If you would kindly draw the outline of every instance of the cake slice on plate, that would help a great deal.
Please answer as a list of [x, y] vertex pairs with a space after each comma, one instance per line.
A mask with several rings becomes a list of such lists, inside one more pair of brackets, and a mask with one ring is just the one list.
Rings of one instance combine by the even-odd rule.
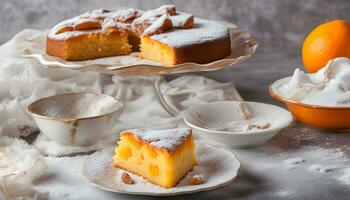
[[191, 129], [183, 128], [178, 129], [160, 130], [146, 130], [142, 129], [125, 131], [121, 132], [121, 136], [118, 145], [115, 149], [115, 153], [112, 166], [121, 168], [133, 173], [141, 176], [153, 183], [165, 188], [175, 187], [181, 179], [185, 177], [188, 172], [192, 170], [196, 163], [195, 150], [195, 143], [193, 138]]

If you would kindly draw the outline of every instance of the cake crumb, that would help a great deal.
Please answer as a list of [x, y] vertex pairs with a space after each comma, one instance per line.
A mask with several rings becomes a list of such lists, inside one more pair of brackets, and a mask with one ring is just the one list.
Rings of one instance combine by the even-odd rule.
[[316, 171], [323, 173], [325, 173], [332, 172], [335, 168], [336, 167], [328, 166], [330, 167], [326, 167], [316, 164], [315, 165], [311, 165], [309, 168], [309, 170]]
[[196, 176], [195, 174], [189, 182], [190, 185], [196, 185], [203, 184], [204, 182], [204, 178], [202, 174], [197, 174]]
[[134, 180], [130, 177], [128, 173], [124, 172], [123, 172], [121, 176], [122, 182], [126, 184], [130, 185], [134, 184]]
[[245, 127], [246, 132], [247, 131], [251, 130], [255, 129], [253, 130], [259, 129], [257, 130], [262, 129], [266, 129], [270, 127], [270, 124], [268, 123], [263, 123], [261, 124], [250, 124]]
[[291, 159], [287, 159], [285, 162], [288, 164], [293, 165], [297, 165], [305, 162], [305, 159], [301, 158], [289, 158]]

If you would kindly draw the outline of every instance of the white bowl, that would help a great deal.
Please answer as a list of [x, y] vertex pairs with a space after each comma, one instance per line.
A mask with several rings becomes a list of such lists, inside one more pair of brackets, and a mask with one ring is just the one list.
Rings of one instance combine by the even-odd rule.
[[192, 128], [198, 133], [203, 135], [213, 140], [233, 148], [252, 148], [261, 145], [270, 139], [282, 129], [290, 125], [293, 121], [292, 115], [286, 110], [277, 106], [262, 103], [252, 102], [244, 102], [244, 103], [253, 117], [259, 117], [259, 119], [265, 119], [271, 125], [265, 129], [259, 129], [255, 130], [231, 132], [227, 131], [221, 131], [213, 129], [202, 123], [204, 121], [208, 124], [228, 123], [233, 121], [242, 120], [242, 115], [237, 109], [241, 103], [237, 101], [223, 101], [200, 105], [200, 106], [192, 108], [186, 111], [183, 116], [185, 123]]
[[62, 145], [76, 145], [81, 146], [96, 144], [99, 140], [112, 133], [112, 125], [109, 120], [116, 115], [121, 109], [123, 105], [120, 101], [112, 97], [103, 94], [83, 93], [69, 93], [52, 96], [37, 100], [27, 107], [27, 112], [32, 116], [42, 133], [50, 139]]

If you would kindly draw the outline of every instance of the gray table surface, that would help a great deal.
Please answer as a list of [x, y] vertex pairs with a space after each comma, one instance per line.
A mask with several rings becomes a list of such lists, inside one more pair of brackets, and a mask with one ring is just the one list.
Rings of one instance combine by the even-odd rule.
[[[323, 157], [317, 158], [305, 158], [305, 165], [300, 167], [296, 170], [280, 170], [273, 172], [277, 168], [271, 168], [267, 166], [273, 162], [279, 162], [283, 163], [285, 159], [296, 157], [301, 157], [311, 149], [322, 149], [331, 151], [330, 156], [337, 154], [333, 151], [335, 149], [344, 153], [345, 160], [340, 163], [336, 159], [332, 165], [336, 169], [343, 169], [339, 165], [350, 166], [350, 140], [349, 133], [345, 132], [329, 132], [312, 128], [298, 122], [283, 130], [269, 142], [258, 148], [252, 149], [233, 150], [242, 162], [243, 169], [236, 181], [220, 189], [191, 195], [178, 196], [173, 199], [189, 199], [193, 198], [204, 199], [289, 199], [350, 199], [350, 185], [342, 184], [333, 179], [339, 175], [330, 173], [325, 175], [311, 173], [307, 166], [317, 163], [317, 159], [323, 160], [328, 159]], [[290, 55], [287, 50], [283, 50], [275, 48], [261, 47], [251, 59], [244, 63], [224, 70], [201, 74], [222, 81], [230, 81], [234, 82], [239, 92], [246, 101], [255, 101], [274, 104], [285, 107], [274, 99], [268, 94], [268, 86], [274, 81], [280, 78], [291, 75], [296, 67], [302, 68], [302, 63], [299, 55]], [[255, 166], [258, 164], [262, 166]]]
[[[233, 150], [243, 166], [237, 180], [224, 187], [210, 191], [193, 194], [165, 197], [169, 199], [244, 199], [248, 200], [265, 199], [349, 199], [350, 193], [350, 175], [343, 174], [344, 169], [350, 172], [350, 140], [349, 133], [343, 132], [328, 132], [314, 129], [297, 122], [283, 130], [276, 136], [268, 142], [260, 147], [252, 149]], [[280, 78], [291, 75], [294, 69], [302, 66], [299, 56], [293, 56], [284, 51], [274, 48], [260, 48], [253, 57], [246, 62], [220, 71], [199, 74], [224, 82], [233, 81], [244, 100], [268, 103], [284, 106], [270, 97], [268, 93], [268, 85]], [[156, 197], [140, 196], [117, 194], [102, 191], [97, 188], [89, 187], [95, 196], [89, 199], [95, 199], [101, 197], [111, 199], [140, 199], [144, 200], [151, 199], [156, 199]], [[317, 165], [321, 165], [331, 170], [325, 172], [320, 172], [311, 169]], [[302, 163], [288, 163], [288, 159], [302, 159]], [[343, 176], [342, 182], [336, 179]], [[171, 79], [176, 77], [166, 77]]]
[[[248, 149], [234, 149], [234, 153], [241, 162], [242, 167], [236, 180], [226, 186], [214, 190], [192, 194], [173, 196], [164, 198], [177, 200], [184, 199], [241, 199], [245, 200], [276, 199], [313, 199], [317, 200], [328, 199], [350, 199], [350, 137], [348, 132], [330, 132], [317, 130], [297, 122], [283, 130], [268, 142], [258, 148]], [[299, 56], [292, 56], [284, 51], [273, 48], [260, 48], [254, 56], [246, 62], [220, 71], [199, 74], [224, 82], [233, 81], [244, 100], [255, 101], [285, 106], [270, 97], [268, 93], [268, 85], [280, 78], [290, 75], [296, 67], [302, 67]], [[144, 200], [157, 199], [161, 197], [140, 196], [112, 193], [94, 187], [83, 181], [79, 174], [80, 169], [69, 168], [62, 170], [66, 165], [50, 164], [50, 166], [55, 168], [55, 172], [60, 174], [56, 178], [45, 180], [38, 185], [42, 191], [47, 191], [48, 187], [54, 186], [49, 190], [55, 194], [51, 199], [58, 196], [67, 199], [106, 199], [123, 199], [127, 200], [136, 199]], [[73, 187], [76, 183], [80, 189], [76, 194], [69, 189], [57, 194], [54, 188], [66, 183]], [[81, 160], [77, 159], [68, 161], [76, 163]], [[87, 197], [80, 192], [86, 191]], [[60, 159], [51, 159], [58, 163]], [[171, 79], [176, 77], [172, 76], [166, 78]]]
[[[268, 142], [257, 148], [232, 150], [241, 162], [242, 167], [236, 180], [226, 186], [209, 191], [169, 197], [157, 197], [130, 195], [108, 192], [92, 186], [82, 180], [80, 173], [80, 165], [83, 158], [73, 160], [69, 159], [48, 158], [50, 165], [54, 170], [56, 174], [54, 178], [45, 180], [38, 185], [41, 190], [53, 192], [52, 200], [59, 196], [65, 199], [121, 199], [126, 200], [137, 199], [141, 200], [160, 199], [172, 199], [176, 200], [185, 199], [236, 199], [249, 200], [272, 199], [312, 199], [316, 200], [331, 199], [349, 199], [350, 193], [350, 138], [347, 132], [328, 132], [314, 129], [297, 122], [283, 130]], [[222, 81], [230, 81], [234, 82], [238, 90], [245, 100], [256, 101], [275, 104], [283, 106], [269, 96], [267, 88], [270, 83], [279, 78], [290, 75], [296, 66], [302, 66], [297, 56], [293, 57], [282, 51], [261, 49], [253, 58], [245, 63], [219, 71], [200, 74]], [[65, 183], [73, 188], [65, 188]], [[210, 177], [210, 173], [204, 176]], [[73, 162], [75, 167], [71, 167]], [[60, 191], [55, 192], [55, 188]], [[167, 77], [170, 79], [175, 77]]]

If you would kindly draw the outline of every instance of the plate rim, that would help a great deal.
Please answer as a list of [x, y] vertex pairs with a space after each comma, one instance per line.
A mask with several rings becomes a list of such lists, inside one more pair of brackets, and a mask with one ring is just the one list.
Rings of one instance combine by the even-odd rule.
[[[226, 24], [230, 32], [230, 38], [235, 37], [231, 35], [239, 33], [242, 43], [249, 52], [247, 52], [242, 55], [232, 58], [232, 53], [224, 58], [205, 63], [186, 62], [170, 67], [165, 66], [161, 63], [148, 60], [156, 64], [148, 63], [141, 63], [122, 65], [116, 65], [97, 63], [93, 64], [79, 63], [85, 61], [67, 61], [60, 58], [51, 56], [46, 54], [31, 52], [31, 49], [25, 49], [21, 56], [21, 57], [34, 59], [44, 67], [49, 68], [57, 68], [68, 69], [83, 72], [85, 71], [90, 72], [96, 72], [102, 74], [110, 74], [114, 75], [118, 74], [125, 75], [168, 75], [188, 73], [207, 72], [220, 70], [244, 62], [254, 55], [260, 43], [255, 37], [252, 37], [249, 31], [239, 27], [235, 24], [230, 22], [225, 21], [211, 20]], [[153, 72], [145, 72], [141, 71], [141, 73], [132, 72], [128, 72], [128, 69], [137, 69], [143, 67], [147, 68], [151, 67], [156, 70]], [[198, 70], [183, 70], [187, 66], [192, 66], [195, 68], [203, 68]], [[49, 60], [44, 57], [52, 57], [57, 60]], [[231, 51], [232, 47], [233, 41], [231, 41]]]
[[[214, 148], [219, 148], [230, 153], [238, 164], [238, 167], [233, 178], [232, 178], [228, 181], [209, 187], [203, 188], [199, 188], [194, 190], [186, 191], [182, 191], [167, 193], [144, 192], [133, 192], [122, 190], [113, 190], [109, 188], [107, 188], [97, 184], [89, 179], [84, 172], [85, 166], [88, 162], [89, 158], [88, 158], [83, 162], [82, 167], [80, 174], [84, 179], [86, 182], [93, 186], [102, 190], [119, 194], [124, 194], [135, 195], [142, 196], [140, 195], [149, 196], [173, 196], [187, 194], [192, 194], [194, 193], [208, 191], [223, 187], [235, 181], [238, 177], [242, 169], [242, 163], [233, 152], [232, 150], [227, 147], [223, 146], [214, 146], [214, 144], [204, 143], [200, 143], [200, 142], [196, 144], [198, 145], [205, 146], [205, 145], [210, 146]], [[101, 151], [95, 153], [101, 154], [103, 150]]]

